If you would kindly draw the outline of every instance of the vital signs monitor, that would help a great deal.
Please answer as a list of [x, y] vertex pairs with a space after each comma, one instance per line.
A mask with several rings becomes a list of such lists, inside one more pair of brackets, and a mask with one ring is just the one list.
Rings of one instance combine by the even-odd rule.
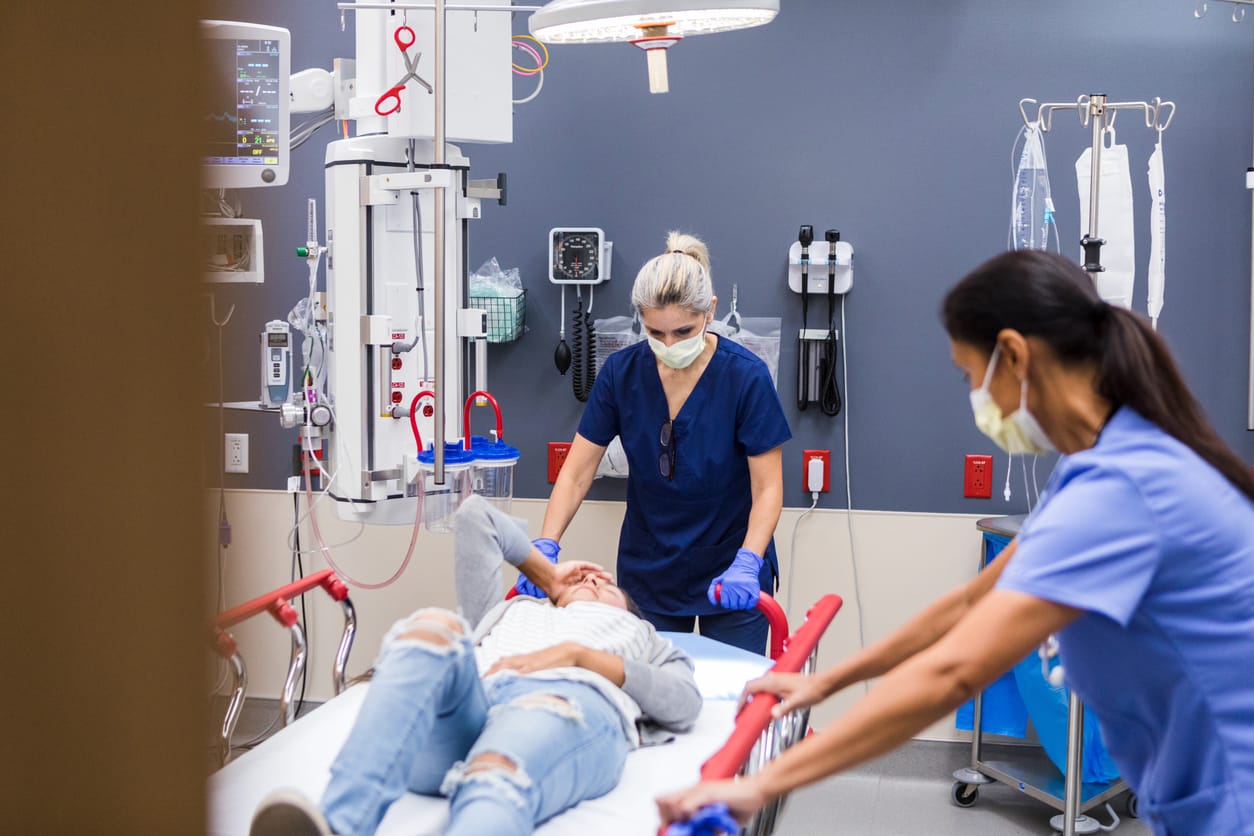
[[200, 22], [202, 42], [209, 70], [201, 100], [203, 124], [203, 187], [229, 189], [285, 185], [289, 173], [290, 53], [290, 34], [287, 29], [257, 24], [209, 20]]

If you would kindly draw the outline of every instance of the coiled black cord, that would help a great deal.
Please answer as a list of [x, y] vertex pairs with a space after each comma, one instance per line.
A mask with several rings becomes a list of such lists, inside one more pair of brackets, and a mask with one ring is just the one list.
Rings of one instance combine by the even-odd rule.
[[578, 298], [572, 317], [571, 341], [572, 353], [572, 387], [574, 395], [579, 402], [587, 402], [596, 378], [595, 355], [595, 330], [590, 310], [584, 311], [582, 303], [582, 298]]
[[572, 315], [572, 325], [570, 339], [571, 355], [572, 389], [577, 400], [583, 402], [588, 397], [584, 394], [584, 382], [585, 356], [582, 325], [583, 321], [582, 298], [578, 297]]
[[838, 354], [838, 334], [835, 321], [834, 262], [829, 261], [829, 273], [828, 310], [829, 332], [824, 344], [819, 366], [819, 403], [824, 414], [834, 417], [840, 413], [843, 404], [837, 378]]
[[820, 406], [824, 414], [834, 417], [840, 413], [843, 406], [842, 399], [838, 384], [837, 372], [838, 364], [838, 342], [836, 330], [832, 329], [824, 342], [822, 355], [819, 366]]
[[597, 376], [596, 363], [596, 336], [595, 327], [590, 308], [584, 313], [583, 320], [584, 331], [585, 375], [586, 387], [583, 397], [578, 399], [584, 403], [590, 395]]

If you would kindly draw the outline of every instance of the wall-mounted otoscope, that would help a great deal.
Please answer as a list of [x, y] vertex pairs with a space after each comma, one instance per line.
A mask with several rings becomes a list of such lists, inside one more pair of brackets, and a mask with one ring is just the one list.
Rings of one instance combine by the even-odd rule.
[[[815, 243], [812, 225], [803, 225], [789, 252], [789, 288], [801, 294], [803, 317], [798, 339], [798, 409], [803, 411], [812, 403], [818, 403], [825, 414], [835, 416], [841, 411], [843, 404], [837, 381], [838, 340], [840, 336], [836, 326], [836, 298], [852, 288], [852, 246], [841, 238], [840, 230], [826, 229], [822, 241]], [[808, 306], [811, 289], [828, 297], [828, 327], [809, 329], [808, 324]], [[827, 274], [810, 275], [812, 257], [827, 261]]]
[[803, 322], [798, 341], [799, 360], [798, 371], [798, 394], [797, 403], [798, 409], [804, 411], [812, 400], [811, 393], [815, 387], [816, 382], [813, 370], [817, 361], [817, 349], [827, 334], [816, 328], [814, 333], [807, 327], [808, 311], [810, 257], [809, 249], [813, 241], [813, 226], [801, 224], [797, 240], [800, 245], [801, 291]]

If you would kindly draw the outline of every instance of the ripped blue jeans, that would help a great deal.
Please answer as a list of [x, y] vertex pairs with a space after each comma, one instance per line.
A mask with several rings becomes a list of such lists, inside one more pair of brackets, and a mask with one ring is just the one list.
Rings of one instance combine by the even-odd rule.
[[[451, 803], [448, 834], [530, 834], [538, 824], [585, 799], [607, 794], [619, 781], [628, 748], [619, 712], [591, 686], [581, 682], [509, 676], [495, 677], [486, 686], [480, 680], [465, 622], [450, 612], [437, 611], [446, 621], [460, 624], [457, 630], [431, 618], [427, 609], [397, 624], [385, 639], [372, 682], [355, 725], [331, 768], [331, 780], [321, 802], [323, 811], [335, 834], [374, 834], [390, 805], [407, 790], [426, 795], [446, 795]], [[496, 755], [495, 763], [474, 763], [478, 755]], [[499, 762], [501, 756], [513, 766], [511, 770]]]

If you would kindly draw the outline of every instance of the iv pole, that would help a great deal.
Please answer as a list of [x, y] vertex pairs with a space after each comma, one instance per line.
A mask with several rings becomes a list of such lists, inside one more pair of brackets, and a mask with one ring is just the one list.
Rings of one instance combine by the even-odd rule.
[[[1081, 95], [1074, 103], [1039, 103], [1031, 98], [1020, 99], [1019, 108], [1025, 125], [1037, 124], [1043, 133], [1051, 130], [1053, 113], [1058, 110], [1076, 110], [1082, 126], [1091, 128], [1091, 164], [1088, 230], [1081, 240], [1084, 256], [1083, 268], [1092, 275], [1103, 271], [1099, 252], [1105, 241], [1099, 237], [1099, 211], [1101, 156], [1103, 148], [1102, 133], [1113, 121], [1113, 112], [1120, 110], [1140, 110], [1144, 115], [1146, 127], [1165, 131], [1175, 113], [1175, 103], [1156, 98], [1151, 102], [1108, 102], [1105, 94]], [[1036, 120], [1031, 119], [1025, 106], [1030, 104], [1037, 107]], [[1159, 125], [1159, 116], [1167, 108], [1166, 121]]]
[[[1103, 271], [1100, 251], [1105, 241], [1099, 237], [1099, 211], [1101, 156], [1103, 148], [1103, 132], [1113, 121], [1115, 110], [1140, 110], [1144, 115], [1146, 127], [1165, 130], [1174, 115], [1175, 104], [1156, 98], [1151, 102], [1109, 102], [1105, 94], [1082, 95], [1072, 103], [1038, 103], [1033, 99], [1021, 99], [1019, 106], [1025, 125], [1034, 125], [1025, 105], [1037, 105], [1035, 123], [1042, 132], [1048, 132], [1052, 125], [1052, 114], [1058, 110], [1077, 110], [1082, 126], [1091, 128], [1091, 164], [1088, 229], [1081, 239], [1084, 269], [1096, 278], [1095, 274]], [[1082, 702], [1073, 690], [1069, 702], [1068, 735], [1062, 822], [1060, 826], [1051, 821], [1051, 825], [1065, 836], [1091, 832], [1096, 823], [1086, 816], [1079, 816], [1082, 797], [1082, 751], [1084, 716]], [[1168, 108], [1166, 121], [1160, 124], [1159, 117], [1164, 108]]]

